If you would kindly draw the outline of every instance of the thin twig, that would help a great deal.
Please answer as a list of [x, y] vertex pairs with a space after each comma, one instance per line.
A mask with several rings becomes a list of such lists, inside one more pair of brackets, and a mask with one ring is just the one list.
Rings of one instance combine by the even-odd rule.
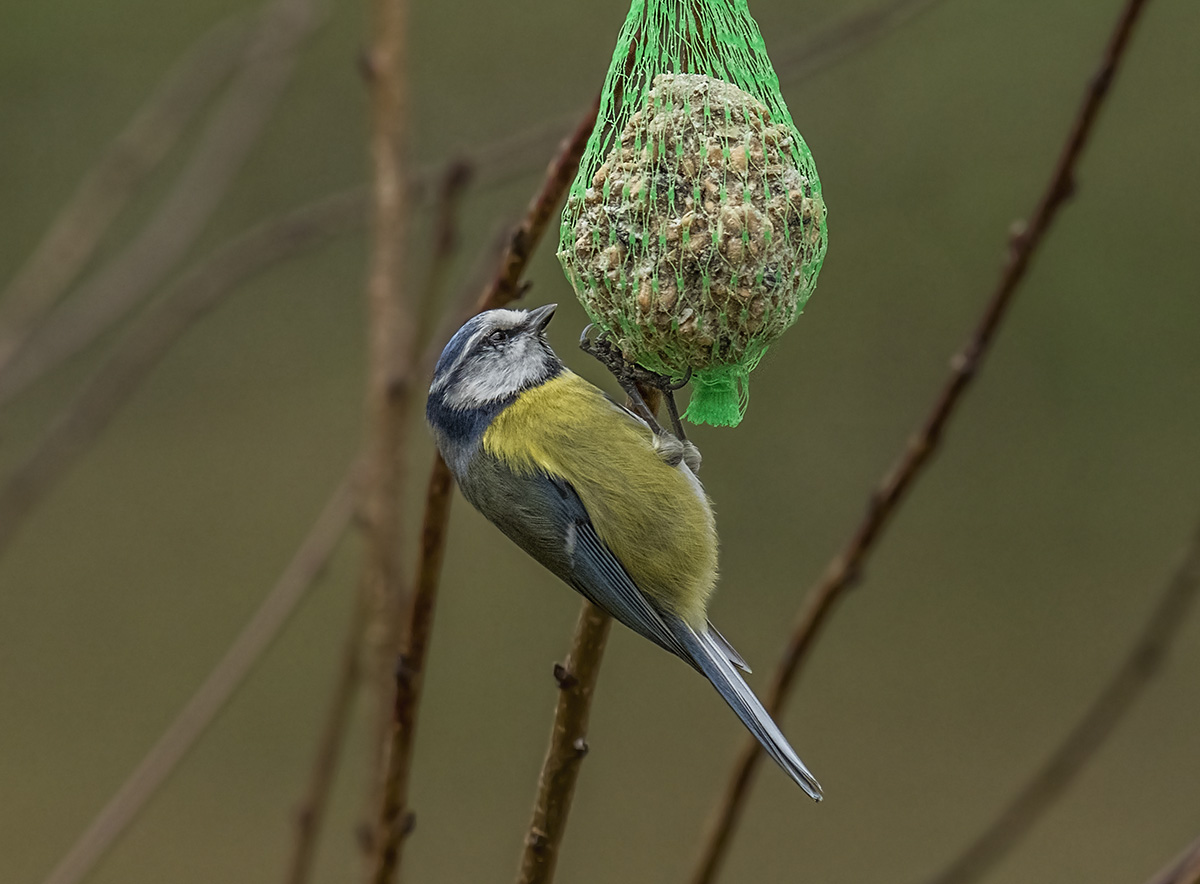
[[[413, 817], [407, 806], [407, 790], [425, 657], [428, 649], [452, 490], [451, 475], [440, 457], [435, 457], [428, 483], [421, 552], [413, 601], [410, 609], [403, 652], [395, 672], [395, 698], [383, 813], [387, 823], [381, 830], [392, 837], [390, 843], [376, 847], [382, 860], [377, 864], [374, 881], [384, 884], [388, 872], [397, 865], [405, 837], [411, 830]], [[595, 120], [596, 108], [585, 116], [551, 162], [538, 192], [534, 195], [521, 222], [513, 229], [494, 275], [476, 301], [475, 312], [504, 306], [522, 295], [520, 279], [554, 212], [572, 181]]]
[[284, 880], [286, 884], [304, 884], [311, 876], [317, 848], [339, 759], [345, 742], [355, 698], [362, 674], [363, 633], [367, 610], [366, 601], [362, 592], [356, 592], [354, 607], [343, 642], [336, 679], [332, 690], [305, 794], [296, 812], [296, 838]]
[[274, 587], [210, 674], [155, 744], [42, 884], [78, 884], [107, 852], [155, 794], [231, 698], [324, 569], [345, 532], [353, 511], [353, 482], [349, 476], [341, 482]]
[[552, 881], [581, 763], [588, 750], [586, 738], [591, 702], [612, 620], [608, 614], [585, 601], [582, 606], [569, 653], [565, 663], [554, 667], [554, 676], [559, 688], [559, 696], [548, 749], [539, 777], [538, 792], [530, 825], [526, 835], [517, 882], [521, 884], [548, 884]]
[[403, 524], [402, 511], [407, 433], [414, 388], [411, 366], [416, 344], [414, 301], [404, 286], [405, 250], [408, 231], [407, 168], [408, 86], [408, 0], [372, 0], [372, 44], [363, 62], [371, 97], [372, 241], [367, 287], [369, 369], [367, 388], [368, 434], [368, 473], [361, 506], [366, 544], [362, 586], [368, 600], [368, 661], [373, 689], [378, 699], [371, 784], [378, 799], [369, 880], [382, 884], [392, 881], [400, 860], [401, 824], [407, 787], [407, 765], [395, 764], [388, 756], [393, 687], [391, 675], [398, 647], [400, 616], [410, 592], [403, 570]]
[[273, 0], [264, 11], [261, 25], [246, 51], [243, 64], [194, 149], [193, 156], [155, 214], [130, 244], [77, 290], [74, 296], [51, 315], [0, 375], [0, 405], [6, 403], [58, 364], [84, 347], [138, 305], [153, 288], [161, 282], [199, 237], [255, 143], [290, 79], [301, 43], [317, 24], [316, 0]]
[[1145, 884], [1200, 884], [1200, 838], [1196, 838], [1185, 850], [1181, 855], [1147, 882]]
[[[979, 369], [1017, 289], [1060, 208], [1074, 189], [1074, 171], [1128, 42], [1132, 28], [1147, 0], [1129, 0], [1120, 16], [1101, 65], [1088, 84], [1085, 96], [1048, 184], [1028, 225], [1021, 225], [1010, 238], [1008, 257], [998, 282], [971, 337], [951, 361], [951, 372], [927, 416], [910, 440], [900, 458], [871, 495], [866, 514], [842, 551], [837, 555], [802, 603], [799, 617], [770, 683], [765, 706], [776, 718], [780, 714], [801, 664], [809, 653], [835, 602], [861, 575], [864, 562], [912, 484], [938, 446], [947, 423]], [[701, 856], [691, 878], [693, 884], [712, 884], [728, 847], [760, 757], [758, 743], [748, 739], [738, 755], [703, 842]]]
[[513, 231], [501, 267], [481, 298], [479, 304], [480, 311], [499, 307], [519, 297], [519, 283], [525, 267], [544, 230], [551, 215], [573, 180], [599, 110], [599, 96], [590, 110], [584, 114], [574, 132], [548, 168], [542, 187], [532, 200], [522, 221]]
[[1022, 839], [1063, 794], [1109, 736], [1162, 667], [1200, 588], [1200, 525], [1190, 547], [1130, 652], [1096, 699], [1038, 771], [984, 831], [943, 870], [929, 879], [929, 884], [970, 884], [981, 879]]
[[278, 263], [362, 226], [362, 192], [354, 190], [332, 196], [264, 223], [223, 246], [181, 278], [163, 298], [151, 306], [86, 383], [72, 402], [55, 418], [32, 453], [17, 467], [0, 489], [0, 556], [8, 546], [24, 518], [77, 460], [178, 339], [198, 319], [250, 277]]
[[[797, 82], [831, 66], [886, 33], [911, 20], [939, 0], [892, 0], [878, 8], [854, 15], [835, 23], [797, 47], [783, 49], [778, 55], [777, 71], [782, 81], [792, 83]], [[515, 134], [498, 139], [473, 153], [471, 162], [479, 171], [480, 187], [497, 186], [527, 172], [531, 158], [542, 156], [562, 135], [574, 115], [565, 115], [559, 119], [538, 124]], [[11, 400], [43, 374], [58, 364], [65, 355], [48, 360], [35, 371], [29, 369], [29, 377], [0, 378], [0, 407]], [[415, 172], [410, 180], [413, 199], [419, 199], [439, 173], [439, 166], [429, 166]], [[70, 352], [74, 352], [92, 341], [112, 323], [106, 311], [93, 326], [79, 332], [79, 339]], [[153, 287], [153, 283], [140, 283], [137, 287], [122, 283], [124, 291], [131, 292], [140, 287], [143, 291]], [[99, 287], [99, 277], [94, 284]]]
[[[462, 197], [475, 175], [474, 166], [460, 157], [447, 163], [439, 185], [436, 203], [433, 209], [432, 232], [432, 253], [416, 319], [418, 330], [417, 341], [428, 345], [433, 343], [433, 328], [459, 242], [458, 214]], [[410, 370], [416, 371], [420, 362], [419, 358], [408, 366]], [[413, 347], [413, 355], [417, 355], [417, 347]]]
[[[364, 630], [368, 606], [365, 592], [359, 591], [354, 620], [347, 635], [339, 668], [305, 796], [297, 815], [296, 838], [285, 881], [289, 884], [303, 884], [310, 878], [317, 845], [325, 815], [337, 762], [343, 747], [354, 695], [361, 679]], [[434, 249], [421, 302], [421, 325], [440, 296], [458, 242], [457, 209], [463, 192], [471, 177], [471, 168], [464, 161], [452, 161], [446, 167], [434, 217]], [[422, 569], [429, 552], [422, 547]], [[421, 581], [419, 577], [417, 593], [421, 592]]]
[[[527, 830], [516, 884], [549, 884], [553, 881], [559, 850], [563, 839], [581, 763], [588, 750], [587, 735], [591, 704], [611, 624], [611, 616], [584, 600], [566, 663], [555, 666], [554, 675], [560, 691], [549, 745], [539, 777], [538, 789], [530, 824]], [[638, 392], [651, 413], [658, 413], [662, 404], [662, 391], [638, 384]]]
[[[774, 66], [781, 82], [793, 85], [835, 65], [885, 35], [912, 21], [941, 0], [888, 0], [876, 7], [839, 19], [797, 42], [777, 44], [773, 37], [770, 45]], [[507, 183], [527, 172], [532, 159], [545, 155], [566, 134], [580, 110], [529, 127], [491, 142], [471, 154], [473, 164], [479, 171], [479, 187], [488, 188]], [[438, 167], [432, 165], [419, 171], [413, 179], [419, 189], [438, 175]]]
[[826, 27], [801, 42], [771, 54], [781, 82], [796, 82], [828, 68], [861, 50], [877, 39], [911, 21], [937, 4], [942, 0], [891, 0], [860, 12], [850, 14]]
[[0, 296], [0, 373], [85, 266], [125, 205], [175, 144], [185, 128], [227, 78], [242, 55], [249, 30], [243, 15], [223, 22], [204, 35], [170, 71], [128, 125], [90, 169], [28, 259]]

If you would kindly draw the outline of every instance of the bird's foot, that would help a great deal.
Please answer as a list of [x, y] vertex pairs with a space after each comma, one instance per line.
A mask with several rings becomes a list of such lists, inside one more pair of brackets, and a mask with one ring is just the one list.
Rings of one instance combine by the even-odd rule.
[[657, 435], [666, 433], [646, 404], [638, 388], [640, 386], [659, 390], [666, 401], [675, 437], [695, 452], [696, 469], [699, 465], [699, 452], [687, 440], [674, 398], [674, 392], [690, 381], [691, 373], [690, 368], [682, 380], [676, 381], [627, 360], [622, 352], [602, 333], [593, 338], [589, 337], [594, 325], [589, 324], [583, 331], [580, 338], [580, 348], [603, 364], [614, 376], [635, 406]]

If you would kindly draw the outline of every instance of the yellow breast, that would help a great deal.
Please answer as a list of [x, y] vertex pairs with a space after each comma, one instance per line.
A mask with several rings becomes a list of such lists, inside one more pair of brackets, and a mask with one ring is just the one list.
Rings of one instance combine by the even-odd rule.
[[576, 490], [601, 539], [610, 547], [641, 590], [694, 627], [702, 629], [717, 573], [717, 541], [711, 505], [695, 478], [683, 467], [670, 467], [655, 452], [652, 431], [616, 407], [598, 388], [568, 371], [546, 383], [526, 391], [491, 423], [483, 438], [483, 449], [518, 473], [531, 474], [540, 471], [565, 480]]

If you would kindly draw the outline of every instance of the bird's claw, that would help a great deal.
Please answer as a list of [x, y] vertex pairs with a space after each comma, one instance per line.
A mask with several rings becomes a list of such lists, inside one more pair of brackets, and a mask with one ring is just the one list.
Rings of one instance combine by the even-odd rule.
[[662, 392], [667, 404], [675, 436], [683, 442], [687, 441], [673, 396], [674, 392], [688, 383], [691, 377], [691, 368], [679, 382], [627, 360], [622, 352], [602, 333], [593, 340], [589, 337], [595, 325], [589, 324], [584, 328], [580, 338], [580, 348], [603, 364], [614, 376], [633, 402], [642, 406], [643, 415], [656, 433], [663, 432], [637, 391], [638, 386], [654, 388]]

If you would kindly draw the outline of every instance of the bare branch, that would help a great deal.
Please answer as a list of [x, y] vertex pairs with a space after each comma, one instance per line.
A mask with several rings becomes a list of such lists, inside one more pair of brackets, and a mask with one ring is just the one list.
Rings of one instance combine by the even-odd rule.
[[[355, 616], [347, 635], [339, 669], [305, 797], [297, 815], [296, 839], [285, 880], [289, 884], [303, 884], [309, 879], [338, 759], [343, 747], [354, 695], [361, 679], [364, 630], [368, 605], [365, 592], [359, 592]], [[434, 222], [434, 249], [422, 301], [422, 315], [429, 312], [439, 296], [458, 240], [456, 211], [460, 197], [471, 176], [471, 168], [459, 160], [448, 164], [440, 191]], [[419, 597], [429, 551], [423, 547], [421, 575], [418, 580]], [[432, 573], [434, 582], [440, 565], [440, 555]], [[444, 512], [448, 516], [448, 494]]]
[[[376, 869], [376, 881], [381, 883], [388, 879], [377, 877], [383, 864], [397, 865], [405, 836], [411, 831], [412, 814], [407, 807], [407, 791], [424, 667], [432, 626], [432, 615], [440, 574], [452, 489], [451, 475], [440, 457], [435, 457], [428, 482], [420, 559], [414, 595], [407, 622], [407, 633], [395, 676], [396, 690], [383, 812], [387, 824], [382, 830], [392, 841], [377, 848], [385, 856]], [[574, 176], [598, 111], [598, 104], [581, 120], [571, 138], [565, 141], [548, 168], [541, 186], [533, 197], [521, 222], [514, 228], [494, 274], [475, 304], [475, 312], [504, 306], [521, 295], [520, 279], [557, 205], [561, 202]]]
[[[438, 312], [436, 308], [440, 303], [459, 242], [458, 213], [462, 196], [474, 177], [474, 167], [463, 158], [449, 161], [443, 173], [433, 213], [433, 251], [420, 303], [417, 342], [431, 342], [433, 325]], [[415, 362], [410, 367], [415, 368]]]
[[264, 223], [222, 247], [180, 279], [166, 296], [151, 306], [88, 381], [74, 399], [53, 421], [32, 453], [19, 465], [0, 489], [0, 556], [5, 551], [23, 520], [105, 428], [111, 419], [178, 339], [192, 324], [250, 277], [278, 263], [362, 226], [364, 202], [362, 191], [352, 189]]
[[1200, 884], [1200, 837], [1187, 847], [1183, 854], [1149, 880], [1146, 884]]
[[315, 0], [274, 0], [266, 8], [258, 31], [245, 53], [244, 63], [199, 141], [190, 161], [156, 213], [129, 245], [77, 290], [76, 295], [47, 318], [44, 324], [14, 356], [0, 376], [0, 406], [12, 399], [45, 373], [87, 345], [136, 306], [160, 282], [195, 243], [256, 141], [292, 75], [299, 47], [316, 25]]
[[[866, 45], [874, 39], [902, 25], [933, 5], [938, 0], [893, 0], [879, 8], [857, 14], [837, 23], [796, 47], [781, 49], [776, 67], [781, 79], [787, 82], [797, 82], [831, 66]], [[527, 172], [531, 158], [544, 155], [567, 128], [574, 115], [565, 115], [492, 142], [473, 155], [473, 163], [480, 171], [480, 186], [489, 187], [505, 183]], [[69, 354], [65, 352], [45, 358], [44, 363], [15, 371], [7, 376], [3, 371], [6, 359], [0, 358], [0, 407], [8, 402]], [[82, 317], [75, 332], [77, 339], [70, 347], [71, 354], [89, 343], [129, 308], [123, 305], [118, 312], [98, 311], [95, 317]], [[101, 286], [100, 276], [90, 283], [80, 300], [85, 300], [88, 292], [101, 289], [107, 292], [119, 287], [130, 296], [130, 307], [141, 295], [133, 296], [134, 290], [145, 292], [166, 273], [165, 268], [150, 282], [131, 286], [126, 279]], [[440, 172], [436, 165], [416, 171], [412, 179], [415, 200]], [[169, 218], [166, 206], [157, 217]], [[145, 246], [138, 254], [150, 253], [152, 246]], [[186, 204], [186, 200], [178, 199], [171, 204]]]
[[1200, 587], [1200, 530], [1199, 526], [1190, 547], [1130, 652], [1096, 699], [1048, 759], [990, 825], [942, 871], [930, 878], [930, 884], [968, 884], [979, 880], [1009, 853], [1064, 793], [1160, 670], [1174, 641], [1178, 635]]
[[573, 180], [599, 110], [599, 96], [591, 109], [584, 114], [571, 137], [567, 140], [547, 170], [542, 187], [532, 200], [522, 221], [513, 231], [501, 267], [479, 301], [479, 311], [500, 307], [519, 297], [519, 280], [552, 214]]
[[884, 35], [911, 21], [937, 4], [942, 0], [891, 0], [836, 21], [802, 42], [774, 53], [773, 59], [781, 81], [795, 82], [809, 77], [860, 51]]
[[181, 762], [257, 663], [327, 564], [345, 531], [353, 511], [353, 483], [351, 474], [341, 482], [273, 589], [199, 688], [147, 754], [42, 884], [78, 884], [108, 851]]
[[310, 879], [321, 829], [323, 824], [338, 761], [344, 746], [354, 700], [362, 675], [362, 639], [366, 616], [366, 600], [360, 591], [355, 596], [354, 610], [344, 639], [338, 670], [305, 794], [296, 813], [296, 838], [284, 880], [286, 884], [303, 884]]
[[[795, 84], [831, 67], [869, 45], [877, 39], [899, 28], [934, 6], [941, 0], [890, 0], [875, 7], [840, 19], [799, 42], [777, 46], [772, 39], [774, 66], [782, 83]], [[479, 187], [485, 188], [506, 184], [528, 171], [532, 159], [545, 155], [569, 131], [572, 121], [578, 119], [579, 112], [573, 112], [532, 126], [489, 143], [470, 155], [479, 173]], [[419, 186], [434, 179], [438, 170], [436, 165], [417, 171], [414, 181]]]
[[554, 667], [554, 676], [559, 687], [559, 697], [549, 745], [539, 779], [538, 793], [530, 826], [526, 835], [517, 884], [548, 884], [552, 881], [581, 763], [588, 750], [586, 739], [591, 702], [612, 620], [608, 614], [585, 601], [581, 609], [569, 654], [565, 663]]
[[403, 504], [407, 433], [414, 386], [411, 367], [417, 346], [414, 301], [404, 288], [405, 250], [408, 232], [407, 132], [409, 105], [407, 72], [408, 58], [408, 0], [372, 0], [372, 45], [363, 62], [371, 96], [372, 242], [367, 289], [369, 364], [366, 403], [368, 415], [368, 473], [361, 504], [365, 541], [363, 588], [369, 605], [367, 642], [372, 685], [378, 698], [377, 724], [372, 749], [375, 760], [371, 782], [378, 815], [372, 840], [369, 880], [382, 884], [392, 881], [400, 862], [404, 805], [407, 789], [407, 763], [398, 758], [396, 726], [391, 723], [393, 684], [390, 672], [399, 646], [400, 614], [411, 592], [403, 574]]
[[62, 208], [37, 247], [0, 296], [0, 373], [88, 262], [115, 219], [146, 178], [173, 147], [186, 126], [226, 80], [243, 53], [249, 30], [243, 16], [237, 16], [214, 27], [175, 65], [125, 129], [87, 173], [66, 205]]
[[[867, 557], [910, 487], [937, 448], [945, 427], [978, 370], [1032, 258], [1074, 186], [1074, 170], [1127, 45], [1134, 24], [1147, 0], [1129, 0], [1118, 20], [1101, 65], [1091, 80], [1060, 156], [1030, 223], [1012, 236], [1007, 259], [998, 282], [971, 337], [951, 361], [951, 372], [923, 423], [917, 429], [900, 458], [871, 495], [866, 514], [845, 547], [829, 565], [819, 582], [808, 592], [785, 651], [774, 672], [765, 705], [774, 717], [779, 715], [801, 665], [811, 649], [835, 602], [860, 576]], [[757, 742], [748, 739], [740, 751], [703, 842], [702, 854], [691, 878], [693, 884], [712, 884], [728, 846], [761, 756]]]

